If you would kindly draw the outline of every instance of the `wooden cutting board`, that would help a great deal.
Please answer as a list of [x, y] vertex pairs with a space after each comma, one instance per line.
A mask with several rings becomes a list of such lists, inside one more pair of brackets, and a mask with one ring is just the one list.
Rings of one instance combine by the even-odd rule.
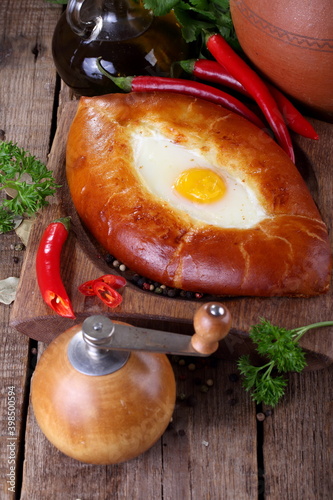
[[[57, 131], [48, 162], [48, 168], [53, 171], [57, 181], [62, 187], [34, 223], [27, 248], [17, 295], [11, 314], [11, 325], [24, 334], [36, 340], [48, 343], [63, 331], [93, 314], [105, 314], [112, 318], [122, 320], [135, 325], [189, 334], [193, 334], [192, 321], [194, 312], [201, 304], [199, 300], [193, 301], [177, 298], [162, 297], [152, 292], [143, 291], [130, 283], [124, 288], [122, 304], [114, 310], [108, 309], [94, 297], [85, 297], [76, 290], [81, 283], [107, 273], [114, 272], [106, 263], [98, 248], [82, 226], [71, 202], [65, 178], [65, 149], [68, 130], [77, 108], [77, 102], [73, 101], [66, 104], [61, 114]], [[240, 354], [253, 352], [253, 346], [248, 337], [249, 327], [257, 322], [263, 317], [280, 326], [293, 328], [321, 321], [333, 319], [333, 294], [331, 289], [328, 294], [310, 299], [296, 298], [226, 298], [220, 299], [230, 310], [233, 320], [233, 327], [226, 340], [222, 342], [218, 353], [221, 358], [236, 359]], [[38, 243], [45, 228], [53, 219], [70, 214], [72, 218], [72, 230], [63, 250], [62, 259], [62, 277], [76, 313], [76, 320], [70, 320], [58, 316], [46, 306], [41, 297], [37, 284], [35, 272], [35, 257]], [[330, 162], [333, 157], [333, 125], [311, 120], [320, 135], [320, 141], [313, 141], [297, 136], [293, 137], [296, 155], [296, 163], [307, 183], [327, 225], [332, 234], [333, 194], [333, 168]], [[325, 328], [314, 330], [302, 338], [302, 345], [308, 354], [308, 366], [313, 369], [321, 368], [330, 364], [333, 360], [333, 328]]]

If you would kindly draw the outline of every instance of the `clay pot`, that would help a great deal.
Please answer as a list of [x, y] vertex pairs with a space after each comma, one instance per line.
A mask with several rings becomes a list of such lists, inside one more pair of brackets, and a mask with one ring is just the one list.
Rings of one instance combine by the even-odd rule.
[[318, 117], [333, 119], [333, 7], [332, 0], [280, 0], [276, 3], [269, 0], [230, 0], [231, 15], [240, 44], [245, 53], [255, 66], [278, 87], [295, 100], [304, 105]]

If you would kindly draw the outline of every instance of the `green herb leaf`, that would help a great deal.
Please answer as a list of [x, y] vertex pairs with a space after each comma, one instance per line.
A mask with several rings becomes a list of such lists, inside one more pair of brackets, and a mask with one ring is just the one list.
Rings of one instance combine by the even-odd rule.
[[144, 0], [143, 4], [147, 9], [151, 9], [156, 16], [165, 15], [173, 10], [176, 17], [182, 28], [182, 36], [187, 43], [196, 41], [203, 42], [205, 32], [219, 33], [236, 49], [240, 48], [231, 18], [229, 0]]
[[47, 197], [53, 195], [59, 186], [55, 182], [52, 172], [47, 169], [45, 165], [23, 149], [12, 143], [13, 142], [0, 142], [0, 190], [10, 190], [14, 193], [12, 199], [2, 199], [0, 205], [0, 232], [7, 232], [14, 228], [14, 217], [23, 215], [32, 216], [44, 206], [48, 204]]
[[145, 0], [144, 2], [144, 6], [146, 9], [150, 9], [155, 13], [153, 14], [157, 16], [161, 16], [165, 15], [171, 11], [179, 2], [179, 0]]
[[305, 354], [298, 343], [301, 337], [310, 329], [327, 326], [333, 326], [333, 321], [326, 321], [290, 330], [273, 325], [265, 319], [261, 319], [260, 323], [250, 328], [250, 338], [256, 346], [257, 353], [265, 358], [269, 361], [260, 366], [256, 366], [251, 363], [249, 355], [240, 357], [237, 364], [240, 372], [243, 378], [242, 382], [243, 386], [246, 390], [251, 392], [251, 397], [257, 404], [262, 403], [272, 406], [276, 405], [284, 394], [287, 380], [282, 374], [292, 371], [295, 372], [300, 372], [305, 368], [306, 364]]
[[295, 330], [289, 330], [275, 326], [266, 320], [262, 319], [260, 324], [252, 327], [250, 331], [250, 337], [253, 342], [257, 344], [257, 351], [260, 355], [265, 356], [275, 363], [277, 369], [282, 372], [293, 371], [299, 372], [303, 370], [306, 365], [305, 354], [298, 344], [297, 345], [294, 341]]
[[202, 37], [203, 32], [210, 30], [214, 27], [214, 23], [197, 19], [194, 23], [191, 14], [186, 11], [186, 9], [176, 7], [174, 10], [175, 15], [179, 23], [182, 27], [182, 35], [184, 39], [187, 43], [194, 42]]
[[256, 386], [259, 372], [260, 368], [256, 367], [251, 364], [249, 355], [243, 355], [238, 361], [238, 368], [240, 372], [244, 377], [243, 385], [246, 390], [249, 390]]
[[281, 375], [273, 377], [271, 376], [265, 376], [265, 374], [260, 373], [256, 386], [252, 393], [252, 398], [257, 404], [264, 403], [267, 405], [274, 407], [279, 401], [283, 396], [285, 392], [285, 388], [287, 384], [287, 380]]

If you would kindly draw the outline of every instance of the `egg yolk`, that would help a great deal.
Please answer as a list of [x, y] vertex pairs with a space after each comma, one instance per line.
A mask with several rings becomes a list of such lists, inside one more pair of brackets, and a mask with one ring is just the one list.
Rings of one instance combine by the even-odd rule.
[[226, 194], [226, 184], [222, 178], [212, 170], [197, 167], [186, 170], [181, 173], [177, 179], [173, 187], [179, 194], [191, 201], [202, 203], [211, 203], [219, 200]]

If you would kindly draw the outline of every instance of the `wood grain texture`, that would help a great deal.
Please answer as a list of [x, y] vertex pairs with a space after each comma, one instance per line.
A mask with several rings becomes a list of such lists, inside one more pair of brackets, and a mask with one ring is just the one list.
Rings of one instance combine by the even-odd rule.
[[[188, 326], [192, 323], [193, 314], [198, 306], [198, 302], [167, 298], [144, 292], [130, 285], [124, 289], [124, 302], [114, 311], [108, 310], [95, 299], [85, 298], [77, 291], [77, 287], [86, 280], [92, 279], [111, 271], [82, 226], [71, 202], [65, 178], [65, 149], [67, 133], [77, 107], [77, 102], [70, 102], [63, 108], [48, 164], [62, 187], [57, 197], [52, 198], [50, 206], [43, 212], [34, 227], [23, 271], [25, 279], [21, 281], [11, 320], [16, 329], [33, 338], [47, 342], [74, 322], [57, 317], [43, 302], [37, 287], [34, 266], [36, 250], [44, 228], [54, 219], [62, 215], [72, 215], [72, 233], [64, 250], [62, 274], [77, 316], [77, 324], [90, 314], [101, 313], [117, 318], [136, 321], [144, 320], [150, 322], [169, 321], [171, 325], [177, 322]], [[333, 302], [333, 293], [332, 288], [327, 294], [309, 299], [297, 298], [221, 298], [232, 314], [232, 331], [226, 342], [232, 342], [234, 355], [238, 356], [249, 348], [247, 334], [250, 325], [257, 323], [261, 316], [285, 327], [291, 328], [329, 319]], [[297, 141], [299, 163], [315, 199], [322, 210], [324, 219], [331, 230], [332, 221], [328, 214], [333, 211], [331, 193], [333, 183], [328, 163], [316, 161], [319, 146], [313, 143]], [[333, 344], [332, 329], [327, 328], [314, 331], [302, 341], [304, 346], [309, 352], [308, 359], [309, 365], [317, 368], [330, 364], [333, 358]], [[319, 133], [323, 132], [321, 148], [333, 138], [333, 127], [316, 122]], [[230, 349], [226, 349], [225, 341], [222, 345], [222, 355], [230, 359]]]
[[[177, 401], [172, 421], [160, 440], [149, 450], [141, 456], [126, 463], [110, 466], [94, 466], [80, 463], [62, 454], [49, 443], [38, 428], [30, 405], [27, 429], [25, 466], [21, 500], [39, 500], [41, 490], [45, 498], [59, 500], [77, 498], [81, 500], [91, 500], [92, 490], [96, 499], [121, 500], [125, 499], [142, 500], [146, 498], [185, 500], [220, 499], [231, 500], [238, 498], [250, 500], [256, 496], [257, 488], [256, 443], [256, 427], [255, 408], [241, 387], [239, 380], [232, 381], [236, 368], [235, 363], [201, 364], [197, 362], [195, 371], [190, 371], [187, 365], [181, 366], [173, 360], [172, 364], [177, 382]], [[205, 393], [202, 388], [208, 378], [215, 384]], [[40, 457], [48, 457], [41, 461]]]
[[6, 139], [20, 142], [20, 146], [26, 148], [42, 161], [46, 161], [49, 148], [53, 105], [56, 82], [56, 73], [53, 62], [51, 50], [51, 39], [54, 27], [62, 8], [43, 2], [36, 2], [32, 0], [19, 0], [15, 2], [8, 0], [4, 0], [1, 4], [0, 32], [4, 34], [1, 43], [1, 84], [0, 88], [1, 122], [0, 128], [4, 130]]
[[[262, 494], [265, 481], [267, 499], [329, 500], [332, 489], [332, 393], [333, 367], [316, 372], [291, 375], [286, 397], [275, 410], [272, 417], [266, 417], [263, 423], [264, 440], [257, 441], [255, 416], [257, 410], [233, 376], [236, 365], [228, 362], [195, 370], [191, 375], [186, 368], [174, 365], [179, 395], [172, 424], [163, 437], [152, 449], [137, 459], [114, 467], [99, 467], [80, 464], [62, 455], [45, 438], [37, 426], [30, 406], [27, 420], [28, 401], [24, 399], [31, 373], [29, 339], [9, 326], [9, 315], [13, 307], [0, 304], [0, 375], [1, 379], [0, 424], [0, 499], [13, 500], [15, 496], [6, 490], [7, 452], [5, 447], [7, 436], [6, 402], [7, 386], [14, 383], [17, 388], [17, 423], [23, 455], [17, 447], [17, 493], [22, 485], [22, 491], [16, 498], [28, 500], [93, 500], [153, 499], [192, 500], [251, 500], [257, 497], [257, 486]], [[44, 82], [53, 85], [55, 75], [50, 53], [50, 42], [60, 7], [38, 0], [3, 0], [0, 4], [0, 31], [3, 35], [0, 46], [0, 107], [0, 129], [6, 131], [7, 138], [17, 141], [42, 159], [47, 159], [54, 94], [45, 100]], [[303, 173], [326, 221], [331, 225], [332, 211], [332, 162], [333, 154], [332, 127], [320, 122], [314, 122], [321, 135], [321, 142], [317, 143], [296, 137], [297, 157], [304, 166]], [[18, 242], [15, 233], [0, 236], [0, 279], [12, 275], [19, 276], [23, 254], [10, 247]], [[299, 325], [308, 314], [291, 313], [276, 300], [272, 319]], [[252, 301], [250, 306], [244, 302], [238, 307], [244, 318], [251, 308], [254, 318], [266, 312], [265, 302]], [[30, 51], [38, 31], [48, 63], [42, 66]], [[330, 301], [315, 307], [316, 319], [327, 319], [331, 314]], [[239, 337], [230, 337], [226, 346], [231, 355], [245, 345]], [[59, 96], [59, 115], [72, 95], [65, 86]], [[208, 376], [214, 378], [214, 386], [208, 393], [200, 392], [201, 383]], [[259, 452], [263, 452], [263, 464], [257, 465], [256, 454], [257, 443]], [[86, 259], [80, 262], [90, 272], [96, 269]], [[178, 325], [165, 321], [158, 322], [171, 330]], [[313, 174], [313, 164], [324, 173], [319, 177]], [[188, 319], [179, 325], [188, 331]], [[257, 484], [257, 471], [264, 475]], [[8, 38], [13, 52], [8, 53]], [[64, 326], [62, 321], [57, 327], [60, 332]], [[15, 53], [15, 65], [9, 57]], [[20, 260], [17, 264], [13, 260], [14, 256]], [[45, 321], [49, 318], [44, 309]], [[28, 309], [22, 299], [22, 307]], [[147, 324], [153, 322], [148, 316]]]
[[304, 373], [299, 376], [294, 374], [289, 377], [290, 382], [286, 395], [274, 412], [272, 418], [267, 418], [264, 422], [264, 464], [266, 500], [279, 500], [284, 497], [290, 500], [311, 500], [316, 499], [327, 500], [332, 497], [333, 480], [332, 475], [333, 427], [332, 415], [333, 404], [333, 366], [323, 371]]
[[[0, 137], [9, 141], [17, 142], [19, 146], [25, 148], [42, 161], [46, 162], [49, 149], [56, 77], [50, 47], [51, 35], [61, 9], [44, 2], [36, 2], [32, 0], [3, 0], [0, 4], [0, 111]], [[1, 381], [0, 424], [1, 447], [0, 452], [0, 497], [5, 500], [17, 497], [21, 478], [24, 443], [24, 431], [27, 407], [27, 399], [28, 382], [32, 372], [31, 360], [30, 341], [9, 325], [9, 318], [13, 306], [0, 303], [0, 377]], [[11, 276], [20, 277], [24, 251], [15, 250], [15, 246], [21, 242], [14, 232], [0, 236], [0, 280]], [[8, 389], [12, 385], [15, 389], [15, 436], [9, 435], [7, 412], [9, 408], [7, 399]], [[12, 464], [7, 461], [12, 459], [11, 449], [6, 446], [14, 441], [13, 451], [15, 456], [15, 493], [9, 490], [8, 475]]]
[[[12, 485], [6, 481], [13, 478], [7, 475], [11, 472], [10, 466], [15, 467], [15, 484], [19, 480], [22, 438], [22, 423], [25, 417], [26, 380], [30, 369], [29, 364], [29, 338], [24, 339], [21, 334], [9, 326], [9, 317], [12, 306], [0, 303], [0, 378], [1, 382], [0, 393], [0, 440], [1, 444], [0, 451], [0, 498], [7, 499], [15, 498], [15, 493], [7, 489]], [[15, 234], [0, 235], [0, 279], [4, 279], [10, 276], [19, 276], [22, 263], [22, 252], [14, 251], [13, 247], [19, 242]], [[14, 427], [10, 426], [12, 422], [9, 418], [14, 418]], [[13, 257], [20, 259], [18, 263], [14, 262]], [[12, 397], [14, 392], [14, 400]]]
[[[256, 429], [255, 405], [251, 403], [238, 378], [236, 365], [231, 362], [207, 360], [207, 366], [200, 366], [200, 360], [191, 361], [197, 366], [194, 372], [189, 372], [186, 365], [175, 369], [179, 398], [171, 428], [163, 435], [164, 491], [165, 498], [185, 498], [186, 500], [219, 499], [231, 500], [235, 498], [252, 499], [257, 495], [257, 458], [256, 443], [253, 439]], [[173, 497], [174, 485], [180, 483], [178, 496]], [[205, 393], [207, 380], [213, 381], [213, 386]], [[180, 481], [178, 471], [182, 471], [185, 481]], [[230, 474], [231, 469], [234, 473]]]

